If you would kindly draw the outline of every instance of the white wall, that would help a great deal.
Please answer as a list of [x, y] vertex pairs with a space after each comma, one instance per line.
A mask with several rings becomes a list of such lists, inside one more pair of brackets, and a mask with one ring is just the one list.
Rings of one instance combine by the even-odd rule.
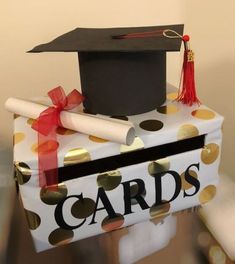
[[[14, 96], [29, 98], [33, 96], [45, 94], [47, 90], [58, 85], [62, 85], [68, 90], [79, 87], [79, 78], [76, 54], [53, 53], [29, 54], [24, 52], [38, 44], [46, 42], [78, 26], [87, 27], [136, 26], [181, 23], [186, 23], [186, 32], [192, 36], [192, 46], [196, 54], [196, 72], [198, 92], [203, 102], [224, 115], [226, 119], [224, 127], [224, 140], [223, 169], [232, 175], [235, 144], [233, 136], [234, 122], [235, 70], [235, 53], [233, 49], [235, 45], [235, 14], [235, 0], [218, 1], [172, 0], [159, 1], [153, 0], [138, 1], [134, 0], [122, 0], [118, 1], [110, 0], [88, 1], [76, 0], [60, 1], [56, 0], [42, 1], [23, 0], [19, 1], [8, 0], [1, 3], [0, 14], [0, 118], [1, 122], [0, 133], [0, 145], [10, 147], [12, 135], [12, 125], [11, 114], [5, 112], [3, 104], [7, 97]], [[180, 67], [179, 54], [170, 54], [168, 68], [168, 81], [178, 86]]]
[[187, 24], [186, 28], [192, 37], [192, 42], [196, 55], [196, 75], [198, 92], [203, 103], [207, 104], [225, 117], [223, 129], [224, 134], [223, 143], [222, 164], [221, 168], [230, 176], [235, 177], [235, 170], [233, 166], [235, 161], [235, 140], [234, 136], [235, 128], [235, 121], [234, 117], [235, 113], [235, 53], [234, 49], [235, 45], [235, 0], [215, 1], [212, 0], [202, 1], [187, 0], [185, 5], [186, 11], [186, 20]]

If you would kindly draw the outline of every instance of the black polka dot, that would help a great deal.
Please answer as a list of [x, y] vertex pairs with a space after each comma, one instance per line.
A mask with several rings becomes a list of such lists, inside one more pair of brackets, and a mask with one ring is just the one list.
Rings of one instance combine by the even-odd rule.
[[153, 120], [147, 120], [143, 121], [138, 125], [143, 129], [149, 131], [156, 131], [160, 130], [163, 126], [163, 123], [161, 121], [152, 119]]
[[123, 120], [128, 121], [128, 117], [124, 116], [111, 116], [111, 118], [113, 118]]

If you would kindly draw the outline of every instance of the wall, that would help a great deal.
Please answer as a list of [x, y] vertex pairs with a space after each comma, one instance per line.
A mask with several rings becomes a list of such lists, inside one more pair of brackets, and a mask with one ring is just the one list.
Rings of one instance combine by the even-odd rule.
[[233, 166], [235, 153], [234, 155], [235, 144], [234, 134], [235, 125], [234, 116], [235, 112], [234, 108], [235, 104], [235, 54], [234, 50], [235, 44], [235, 35], [234, 31], [235, 27], [235, 3], [233, 0], [219, 1], [211, 1], [213, 0], [201, 1], [188, 0], [185, 4], [187, 25], [186, 30], [192, 35], [192, 45], [196, 54], [196, 75], [198, 92], [203, 103], [214, 109], [225, 117], [223, 129], [224, 134], [223, 143], [223, 151], [221, 168], [230, 176], [235, 177], [234, 173], [235, 171]]

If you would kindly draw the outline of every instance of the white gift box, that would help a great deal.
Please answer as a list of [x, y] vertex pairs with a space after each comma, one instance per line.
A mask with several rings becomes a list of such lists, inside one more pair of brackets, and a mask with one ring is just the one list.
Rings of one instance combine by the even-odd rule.
[[144, 114], [119, 118], [126, 118], [134, 124], [136, 132], [135, 142], [130, 146], [122, 145], [88, 135], [61, 128], [57, 130], [57, 142], [51, 142], [52, 150], [57, 150], [58, 160], [59, 184], [58, 188], [46, 187], [40, 188], [38, 182], [38, 172], [37, 133], [31, 128], [32, 120], [19, 116], [14, 119], [14, 159], [20, 192], [29, 226], [35, 243], [36, 250], [41, 251], [91, 236], [110, 231], [191, 207], [206, 203], [216, 195], [216, 187], [219, 179], [218, 170], [220, 159], [222, 134], [221, 129], [223, 118], [214, 111], [203, 105], [185, 106], [172, 100], [176, 95], [175, 91], [168, 94], [166, 103], [155, 110]]

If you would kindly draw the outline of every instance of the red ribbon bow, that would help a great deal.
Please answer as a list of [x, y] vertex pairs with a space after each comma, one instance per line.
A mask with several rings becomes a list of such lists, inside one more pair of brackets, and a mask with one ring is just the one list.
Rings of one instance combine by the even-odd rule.
[[[57, 137], [56, 130], [59, 126], [63, 127], [62, 126], [60, 118], [60, 112], [63, 110], [70, 110], [79, 105], [85, 98], [76, 90], [74, 90], [66, 96], [63, 88], [59, 86], [55, 88], [48, 92], [48, 95], [52, 101], [53, 105], [44, 110], [32, 125], [32, 128], [38, 132], [38, 148], [37, 146], [38, 158], [39, 182], [40, 187], [43, 187], [47, 185], [54, 185], [58, 183], [58, 174], [57, 167], [58, 169], [57, 151], [59, 144], [57, 141]], [[44, 171], [53, 170], [51, 169], [56, 169], [47, 174], [47, 178], [44, 177]]]

